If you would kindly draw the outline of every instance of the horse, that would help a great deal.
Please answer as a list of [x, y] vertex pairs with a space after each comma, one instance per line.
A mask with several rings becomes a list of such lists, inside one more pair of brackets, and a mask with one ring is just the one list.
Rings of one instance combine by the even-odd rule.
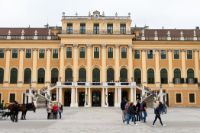
[[17, 105], [12, 103], [7, 106], [8, 110], [9, 109], [11, 113], [11, 119], [12, 121], [12, 116], [18, 117], [15, 115], [19, 115], [17, 114], [13, 114], [14, 110], [14, 105], [16, 107], [17, 106], [18, 111], [21, 111], [22, 112], [21, 116], [21, 120], [26, 120], [26, 115], [27, 111], [31, 111], [36, 112], [36, 108], [33, 102], [32, 103], [24, 104], [17, 104]]
[[22, 113], [21, 118], [21, 120], [26, 120], [26, 115], [27, 111], [31, 111], [36, 112], [36, 108], [33, 102], [32, 103], [24, 104], [20, 104], [19, 108]]

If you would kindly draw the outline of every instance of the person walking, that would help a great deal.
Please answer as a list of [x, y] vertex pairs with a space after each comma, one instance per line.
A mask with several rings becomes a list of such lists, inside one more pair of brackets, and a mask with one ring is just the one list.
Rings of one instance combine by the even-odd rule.
[[120, 106], [122, 111], [122, 118], [123, 124], [125, 122], [125, 118], [126, 112], [125, 111], [125, 107], [127, 103], [127, 100], [124, 98], [123, 98]]
[[162, 103], [160, 101], [158, 107], [157, 106], [154, 112], [155, 112], [155, 118], [152, 125], [153, 127], [157, 119], [159, 119], [161, 125], [164, 126], [166, 126], [162, 124], [164, 123], [162, 122], [160, 114], [161, 112]]
[[52, 111], [52, 107], [50, 101], [47, 105], [47, 119], [51, 119], [50, 118]]

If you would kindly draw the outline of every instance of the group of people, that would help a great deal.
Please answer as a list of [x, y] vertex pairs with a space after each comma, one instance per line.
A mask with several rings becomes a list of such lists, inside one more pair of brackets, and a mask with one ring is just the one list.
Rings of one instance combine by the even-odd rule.
[[137, 104], [132, 103], [134, 102], [128, 102], [124, 97], [121, 103], [122, 117], [123, 123], [125, 123], [125, 121], [128, 125], [131, 119], [133, 123], [137, 125], [137, 123], [135, 122], [140, 121], [144, 121], [142, 122], [146, 123], [147, 112], [146, 108], [147, 110], [146, 102], [143, 101], [142, 103], [138, 98]]
[[[140, 101], [142, 100], [138, 99], [136, 104], [132, 103], [134, 102], [129, 102], [124, 98], [123, 97], [121, 104], [122, 115], [122, 119], [123, 123], [125, 123], [129, 124], [131, 120], [136, 125], [138, 124], [136, 123], [140, 121], [146, 123], [147, 113], [147, 105], [145, 101]], [[155, 118], [152, 125], [153, 127], [158, 118], [160, 120], [160, 124], [163, 126], [165, 126], [162, 121], [161, 118], [161, 114], [160, 116], [161, 112], [163, 115], [163, 112], [166, 113], [166, 108], [164, 107], [166, 107], [162, 102], [156, 101], [154, 103], [154, 110]]]
[[64, 106], [58, 103], [50, 103], [50, 101], [47, 105], [47, 119], [58, 119], [58, 115], [59, 115], [59, 119], [63, 118], [62, 117], [63, 107]]

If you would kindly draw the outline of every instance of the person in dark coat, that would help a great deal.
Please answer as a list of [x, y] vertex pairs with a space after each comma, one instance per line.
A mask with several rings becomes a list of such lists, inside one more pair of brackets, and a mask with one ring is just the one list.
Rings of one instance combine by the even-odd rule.
[[137, 111], [137, 115], [136, 120], [139, 121], [141, 120], [141, 109], [140, 111], [141, 107], [140, 99], [138, 99], [137, 102], [136, 107]]
[[156, 108], [154, 112], [155, 112], [155, 118], [152, 125], [153, 127], [157, 119], [159, 119], [161, 125], [164, 126], [166, 125], [163, 125], [163, 123], [161, 119], [161, 115], [160, 115], [162, 107], [162, 103], [160, 101], [159, 104], [157, 108]]
[[142, 107], [143, 119], [144, 123], [146, 123], [147, 111], [147, 106], [145, 101], [143, 101]]
[[125, 107], [127, 103], [127, 100], [124, 98], [123, 98], [120, 106], [122, 111], [122, 119], [123, 123], [124, 123], [126, 119], [125, 118], [126, 114]]
[[12, 119], [10, 119], [14, 122], [18, 122], [18, 116], [19, 110], [19, 106], [17, 101], [14, 101], [13, 107], [11, 112], [12, 116]]
[[131, 120], [131, 118], [135, 125], [136, 123], [135, 117], [136, 113], [136, 106], [131, 102], [128, 108], [127, 113], [127, 118], [126, 116], [127, 119], [126, 120], [128, 125], [130, 121]]

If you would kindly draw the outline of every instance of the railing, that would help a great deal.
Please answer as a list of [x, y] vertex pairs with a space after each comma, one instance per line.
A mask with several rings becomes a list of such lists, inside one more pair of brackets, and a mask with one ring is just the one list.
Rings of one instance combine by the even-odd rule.
[[62, 30], [62, 34], [78, 34], [85, 35], [83, 34], [90, 35], [129, 35], [132, 33], [130, 31], [126, 31], [124, 34], [124, 32], [116, 31], [112, 30], [114, 31], [111, 33], [109, 31], [105, 30], [99, 30], [98, 32], [91, 30], [85, 30], [84, 34], [83, 32], [80, 31], [82, 30], [74, 30], [71, 32], [70, 32], [66, 30]]
[[57, 85], [61, 85], [72, 86], [128, 86], [131, 87], [129, 86], [133, 87], [137, 85], [136, 84], [135, 82], [66, 82], [60, 83], [62, 82], [57, 82]]
[[82, 19], [95, 19], [93, 18], [100, 19], [104, 19], [102, 20], [109, 19], [118, 19], [123, 20], [130, 19], [130, 16], [99, 16], [97, 17], [92, 15], [90, 16], [62, 16], [63, 21], [64, 20], [68, 20], [75, 19], [77, 20]]
[[23, 36], [13, 35], [9, 36], [5, 35], [1, 35], [0, 38], [0, 40], [58, 40], [59, 39], [58, 36]]

